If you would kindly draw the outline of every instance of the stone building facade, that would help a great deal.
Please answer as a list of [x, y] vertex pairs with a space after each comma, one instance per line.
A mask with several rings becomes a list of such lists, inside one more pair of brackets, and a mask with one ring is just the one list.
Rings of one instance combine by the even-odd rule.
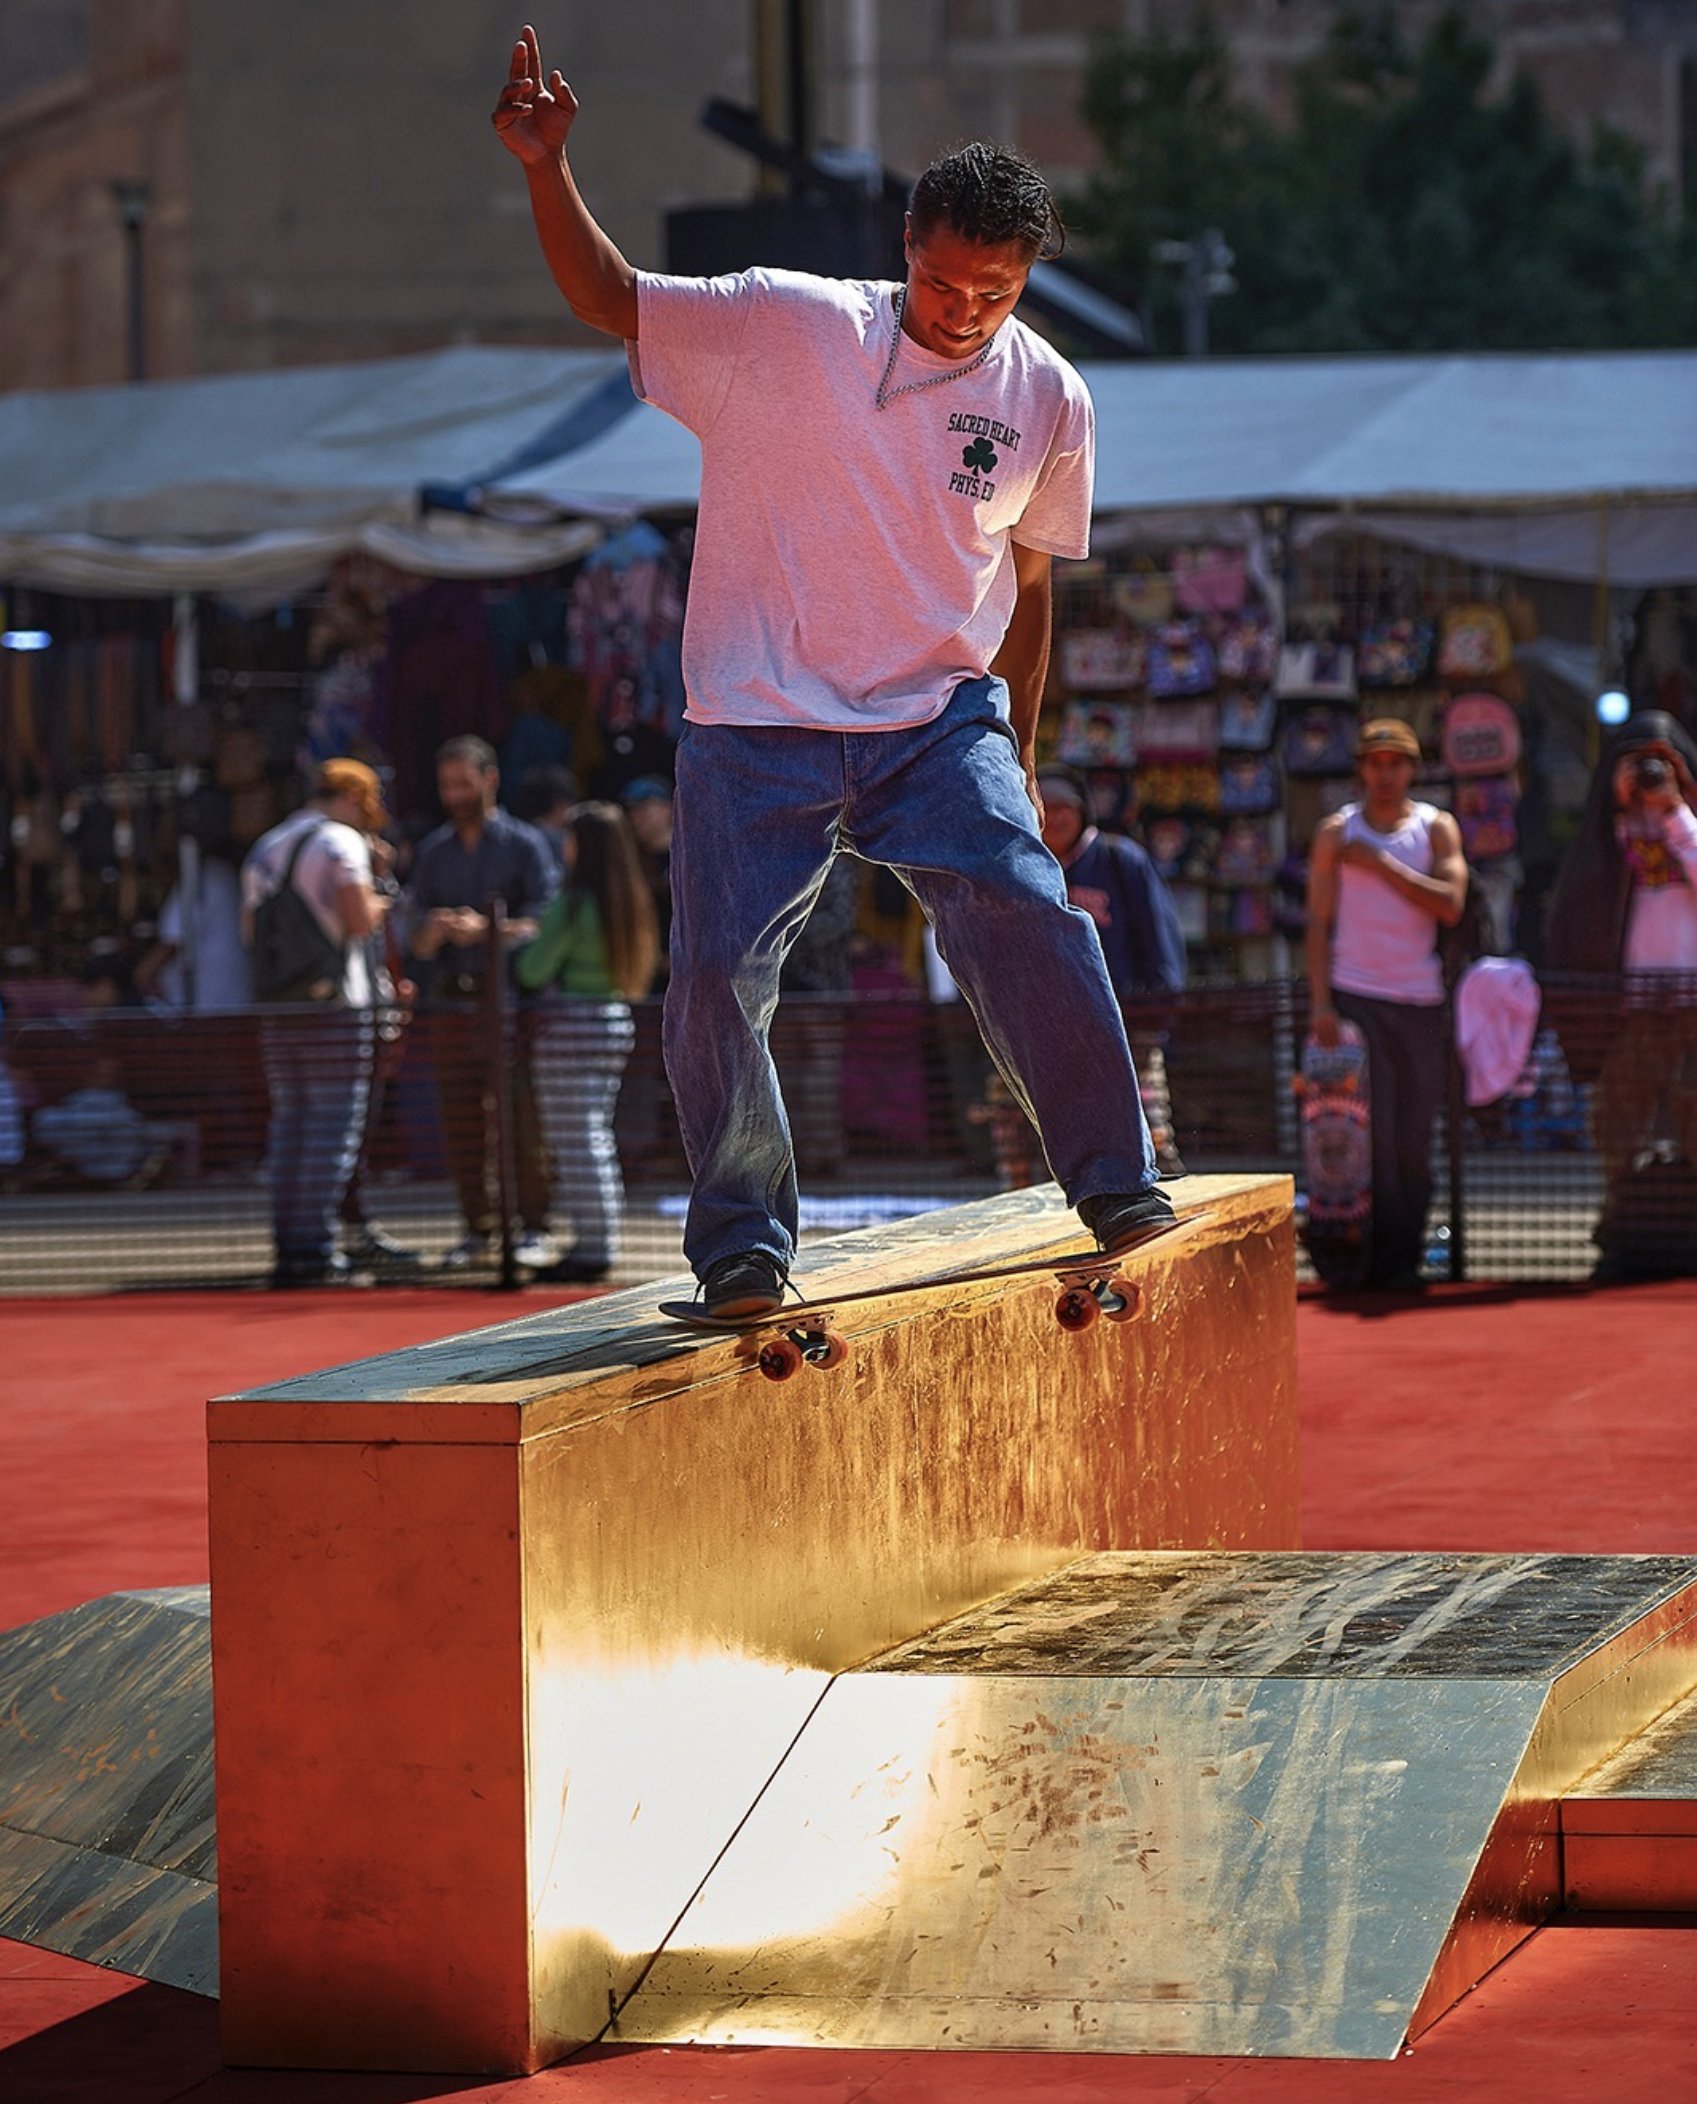
[[[491, 138], [486, 121], [522, 9], [487, 0], [6, 0], [0, 11], [0, 389], [116, 382], [129, 370], [133, 268], [142, 272], [144, 370], [153, 377], [365, 358], [460, 341], [579, 341], [536, 257], [520, 176]], [[818, 136], [876, 148], [892, 169], [917, 170], [940, 142], [981, 133], [1015, 140], [1064, 180], [1088, 167], [1091, 143], [1077, 115], [1078, 86], [1094, 34], [1188, 22], [1195, 0], [814, 0], [811, 11], [758, 0], [551, 0], [537, 9], [546, 55], [566, 68], [583, 98], [580, 167], [593, 206], [636, 263], [664, 264], [664, 212], [683, 203], [748, 197], [759, 181], [750, 163], [698, 124], [709, 95], [752, 104], [760, 93], [766, 42], [797, 14], [809, 17]], [[1471, 0], [1469, 17], [1498, 43], [1503, 70], [1529, 69], [1559, 116], [1579, 130], [1604, 117], [1641, 139], [1652, 177], [1677, 191], [1697, 150], [1697, 9], [1687, 0]], [[1320, 45], [1338, 0], [1211, 0], [1247, 94], [1272, 111], [1287, 101], [1293, 68]], [[115, 184], [145, 185], [145, 223], [128, 236]], [[1411, 34], [1437, 15], [1443, 0], [1398, 0]]]

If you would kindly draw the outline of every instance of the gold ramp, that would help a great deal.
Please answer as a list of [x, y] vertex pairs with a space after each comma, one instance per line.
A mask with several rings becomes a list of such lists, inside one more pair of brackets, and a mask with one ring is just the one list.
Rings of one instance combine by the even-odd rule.
[[671, 1936], [610, 2034], [625, 2040], [1389, 2058], [1560, 1904], [1558, 1801], [1575, 1778], [1697, 1680], [1697, 1559], [1488, 1556], [1105, 1554], [1082, 1559], [835, 1680], [791, 1755]]
[[[1181, 1208], [1210, 1207], [1207, 1226], [1131, 1256], [1146, 1315], [1069, 1338], [1054, 1325], [1051, 1279], [988, 1282], [843, 1312], [852, 1362], [775, 1388], [755, 1371], [746, 1339], [690, 1334], [654, 1315], [673, 1280], [214, 1402], [209, 1408], [213, 1647], [224, 2050], [234, 2064], [513, 2071], [540, 2067], [604, 2030], [838, 1673], [1093, 1549], [1293, 1545], [1298, 1528], [1293, 1239], [1287, 1178], [1189, 1178], [1172, 1193]], [[965, 1206], [808, 1248], [802, 1275], [814, 1295], [1075, 1247], [1079, 1226], [1051, 1187]]]

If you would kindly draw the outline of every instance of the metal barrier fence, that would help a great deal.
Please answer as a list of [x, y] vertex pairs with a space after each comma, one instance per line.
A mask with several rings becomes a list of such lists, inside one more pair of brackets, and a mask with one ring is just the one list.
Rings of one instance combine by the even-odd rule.
[[[43, 1293], [310, 1282], [330, 1241], [361, 1280], [517, 1284], [567, 1257], [565, 1275], [627, 1283], [678, 1269], [688, 1178], [659, 1052], [659, 1004], [428, 1010], [403, 1023], [314, 1009], [181, 1017], [126, 1011], [9, 1024], [3, 1053], [15, 1113], [0, 1183], [0, 1293]], [[1510, 1095], [1468, 1110], [1457, 1079], [1439, 1136], [1428, 1273], [1514, 1281], [1585, 1278], [1603, 1257], [1606, 1271], [1697, 1270], [1697, 977], [1638, 981], [1548, 980], [1534, 1053]], [[991, 1069], [966, 1009], [907, 994], [862, 992], [850, 998], [786, 996], [772, 1038], [796, 1137], [805, 1238], [1042, 1179], [1042, 1155]], [[1285, 982], [1198, 988], [1127, 1017], [1145, 1068], [1159, 1047], [1172, 1103], [1172, 1146], [1191, 1170], [1300, 1169], [1292, 1081], [1306, 1022], [1303, 987]]]

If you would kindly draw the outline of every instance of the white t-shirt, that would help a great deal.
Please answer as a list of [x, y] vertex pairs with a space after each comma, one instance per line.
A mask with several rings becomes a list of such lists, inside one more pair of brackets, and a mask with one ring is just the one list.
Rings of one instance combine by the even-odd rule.
[[306, 806], [266, 833], [251, 849], [242, 869], [242, 901], [250, 911], [277, 888], [297, 839], [304, 830], [318, 828], [316, 835], [302, 850], [293, 872], [293, 883], [331, 940], [346, 945], [342, 998], [349, 1007], [366, 1008], [374, 1004], [365, 940], [351, 937], [337, 909], [337, 895], [348, 883], [370, 887], [372, 874], [369, 845], [360, 831], [339, 822], [326, 820], [322, 812]]
[[1633, 875], [1623, 964], [1626, 971], [1697, 971], [1697, 815], [1681, 803], [1652, 830], [1620, 826], [1621, 843]]
[[970, 373], [901, 334], [889, 392], [918, 380], [960, 375], [875, 406], [895, 331], [894, 286], [762, 270], [707, 280], [638, 273], [640, 341], [627, 346], [635, 391], [697, 434], [704, 447], [700, 510], [682, 649], [690, 722], [893, 730], [939, 715], [956, 683], [985, 673], [1002, 641], [1017, 595], [1010, 539], [1061, 558], [1088, 552], [1094, 442], [1092, 402], [1077, 371], [1015, 318], [1002, 324], [983, 363]]
[[[1376, 873], [1341, 864], [1330, 973], [1332, 987], [1362, 996], [1415, 1006], [1440, 1006], [1444, 997], [1441, 961], [1436, 950], [1437, 924], [1432, 916], [1405, 899]], [[1433, 805], [1416, 801], [1409, 816], [1385, 834], [1368, 825], [1359, 803], [1344, 807], [1340, 840], [1364, 839], [1419, 875], [1430, 875], [1433, 864], [1431, 827], [1438, 814]]]

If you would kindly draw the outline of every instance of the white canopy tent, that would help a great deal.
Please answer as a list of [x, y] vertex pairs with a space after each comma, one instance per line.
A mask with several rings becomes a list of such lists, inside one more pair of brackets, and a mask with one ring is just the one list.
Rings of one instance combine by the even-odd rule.
[[[0, 399], [0, 578], [59, 589], [108, 592], [290, 587], [346, 548], [369, 547], [406, 567], [441, 574], [500, 574], [551, 566], [587, 545], [597, 521], [696, 504], [700, 451], [688, 432], [631, 397], [621, 351], [465, 348], [376, 363]], [[1173, 518], [1288, 507], [1302, 536], [1353, 527], [1506, 568], [1635, 588], [1697, 580], [1697, 352], [1099, 363], [1084, 367], [1098, 409], [1098, 511], [1150, 532]]]

